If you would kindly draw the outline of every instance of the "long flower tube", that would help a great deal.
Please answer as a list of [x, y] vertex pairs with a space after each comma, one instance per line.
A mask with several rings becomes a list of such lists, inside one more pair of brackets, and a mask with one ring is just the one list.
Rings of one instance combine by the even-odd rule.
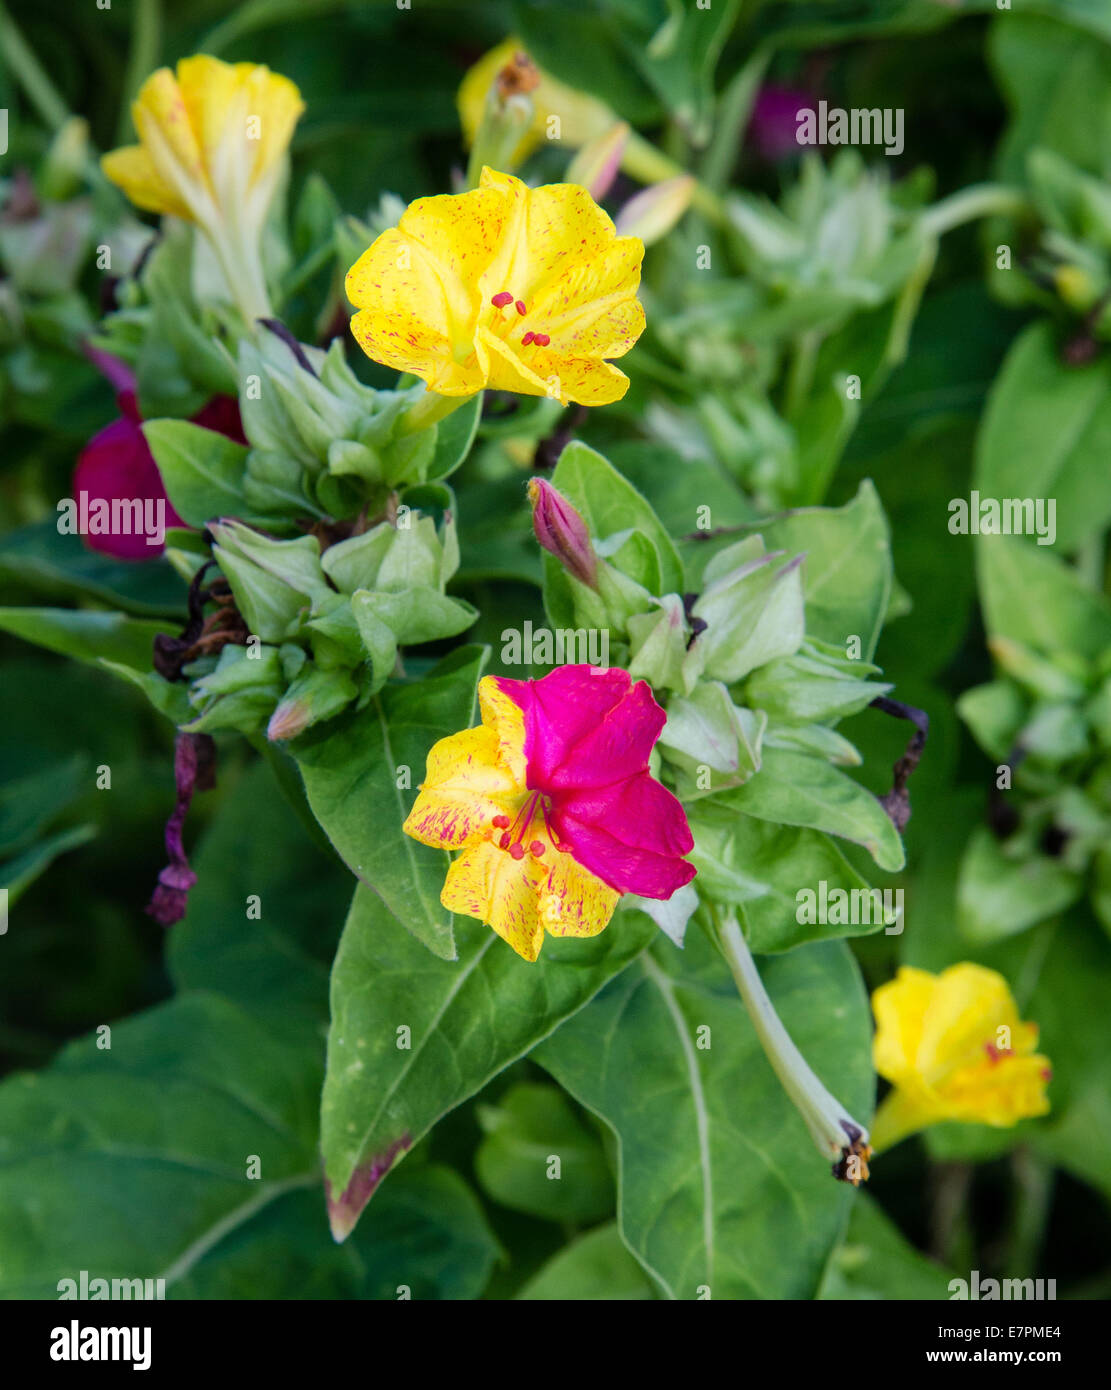
[[713, 913], [718, 940], [751, 1021], [772, 1068], [799, 1113], [820, 1153], [832, 1161], [833, 1176], [857, 1186], [868, 1178], [871, 1149], [868, 1130], [855, 1119], [818, 1079], [785, 1029], [764, 986], [736, 917], [730, 913], [721, 920]]

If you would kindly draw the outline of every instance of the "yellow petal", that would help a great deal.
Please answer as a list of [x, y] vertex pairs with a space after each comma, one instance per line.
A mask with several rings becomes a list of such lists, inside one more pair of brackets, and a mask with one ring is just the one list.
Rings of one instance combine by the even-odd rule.
[[525, 790], [499, 757], [498, 740], [493, 731], [482, 725], [439, 740], [429, 751], [426, 776], [419, 795], [403, 827], [405, 833], [427, 845], [457, 848], [481, 838], [495, 815], [515, 815]]
[[899, 969], [895, 979], [876, 989], [871, 999], [877, 1027], [873, 1045], [874, 1066], [879, 1074], [895, 1084], [916, 1074], [926, 1012], [933, 998], [936, 980], [931, 973], [905, 966]]
[[194, 219], [205, 216], [210, 208], [211, 197], [200, 146], [182, 93], [174, 74], [164, 67], [150, 76], [142, 86], [132, 108], [134, 122], [140, 139], [162, 181], [173, 190], [175, 197], [188, 208]]
[[122, 190], [134, 205], [144, 210], [161, 214], [169, 214], [188, 220], [192, 217], [191, 209], [159, 174], [146, 150], [139, 145], [118, 148], [103, 155], [100, 162], [105, 176]]
[[494, 677], [486, 676], [481, 679], [478, 686], [478, 698], [483, 725], [494, 733], [502, 762], [509, 770], [516, 783], [523, 788], [526, 784], [526, 763], [524, 751], [525, 732], [523, 710], [510, 696], [503, 691]]
[[248, 113], [259, 117], [259, 138], [251, 142], [253, 149], [252, 181], [256, 182], [264, 178], [281, 159], [290, 145], [295, 125], [306, 108], [298, 87], [289, 79], [262, 65], [249, 65], [246, 81]]
[[521, 956], [531, 962], [537, 960], [543, 941], [544, 928], [537, 915], [539, 887], [547, 872], [538, 859], [528, 854], [518, 860], [486, 841], [464, 851], [450, 867], [441, 896], [441, 902], [448, 910], [477, 918], [487, 924]]
[[629, 377], [608, 362], [591, 359], [557, 359], [553, 365], [553, 380], [557, 386], [559, 398], [564, 403], [571, 402], [589, 406], [597, 406], [609, 404], [622, 398], [629, 388]]
[[985, 1056], [985, 1043], [997, 1043], [997, 1030], [1002, 1026], [1008, 1029], [1012, 1040], [1020, 1020], [1006, 980], [996, 972], [970, 963], [962, 963], [945, 969], [936, 979], [934, 994], [924, 1018], [918, 1057], [918, 1069], [932, 1084], [938, 1084], [945, 1074], [965, 1062], [973, 1062]]
[[569, 853], [560, 853], [553, 849], [545, 852], [542, 861], [549, 861], [549, 876], [541, 891], [539, 910], [540, 919], [548, 932], [558, 936], [591, 937], [601, 932], [610, 920], [621, 895], [594, 875], [577, 864]]

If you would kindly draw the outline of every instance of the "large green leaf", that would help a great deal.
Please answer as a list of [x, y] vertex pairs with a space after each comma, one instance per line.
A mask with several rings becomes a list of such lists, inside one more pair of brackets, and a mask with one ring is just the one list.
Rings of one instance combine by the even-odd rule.
[[140, 562], [117, 560], [88, 548], [78, 536], [58, 533], [56, 521], [46, 520], [12, 532], [0, 541], [0, 574], [12, 582], [34, 587], [48, 597], [85, 596], [135, 615], [184, 614], [185, 585], [169, 564], [162, 558]]
[[165, 630], [165, 624], [115, 613], [71, 609], [27, 608], [0, 608], [0, 629], [47, 649], [89, 663], [114, 662], [138, 671], [147, 671], [151, 668], [154, 637]]
[[[413, 1297], [475, 1297], [481, 1292], [497, 1249], [475, 1199], [458, 1176], [442, 1168], [417, 1166], [386, 1193], [352, 1247], [340, 1252], [328, 1238], [315, 1138], [315, 1099], [320, 1077], [318, 1056], [212, 994], [191, 994], [113, 1028], [110, 1049], [101, 1050], [92, 1039], [73, 1045], [44, 1073], [15, 1075], [0, 1088], [0, 1228], [4, 1233], [0, 1296], [57, 1298], [62, 1278], [165, 1279], [167, 1296], [194, 1298], [396, 1298], [405, 1286]], [[258, 1161], [258, 1177], [247, 1176], [252, 1158]]]
[[607, 1223], [572, 1241], [553, 1256], [516, 1296], [523, 1301], [542, 1301], [649, 1300], [655, 1297], [654, 1288], [641, 1267], [623, 1243], [616, 1223]]
[[447, 961], [456, 958], [451, 915], [439, 902], [449, 860], [446, 853], [422, 845], [402, 833], [402, 825], [416, 797], [428, 753], [436, 741], [471, 725], [478, 679], [485, 659], [485, 649], [461, 648], [429, 676], [413, 684], [389, 686], [363, 710], [346, 714], [302, 736], [294, 748], [312, 810], [340, 856], [361, 882], [373, 888], [396, 918], [434, 953]]
[[599, 937], [589, 940], [547, 938], [538, 963], [525, 963], [488, 928], [470, 919], [457, 919], [459, 959], [450, 963], [433, 956], [387, 912], [375, 893], [359, 888], [338, 951], [332, 977], [332, 1017], [322, 1109], [322, 1142], [337, 1238], [348, 1234], [388, 1167], [447, 1112], [472, 1095], [589, 1001], [596, 991], [635, 957], [655, 934], [656, 928], [640, 915], [616, 919]]
[[[682, 953], [664, 940], [621, 975], [591, 1005], [532, 1054], [574, 1097], [604, 1119], [617, 1135], [620, 1157], [620, 1225], [625, 1240], [669, 1298], [813, 1298], [829, 1255], [843, 1227], [850, 1190], [837, 1185], [772, 1071], [721, 959], [701, 934], [690, 933]], [[820, 1077], [863, 1123], [871, 1106], [870, 1023], [866, 996], [847, 947], [831, 942], [761, 962], [761, 972], [781, 1019]]]
[[833, 1251], [818, 1297], [833, 1300], [949, 1299], [950, 1271], [919, 1254], [884, 1213], [877, 1202], [861, 1190], [854, 1199], [848, 1229], [843, 1242]]
[[1101, 357], [1081, 367], [1063, 364], [1055, 331], [1048, 322], [1038, 322], [1026, 329], [1013, 345], [991, 391], [977, 443], [974, 485], [984, 499], [1049, 499], [1055, 502], [1055, 544], [1061, 551], [1072, 552], [1111, 521], [1111, 361]]
[[190, 526], [203, 527], [209, 520], [226, 515], [240, 517], [244, 515], [244, 486], [248, 449], [223, 435], [186, 420], [163, 419], [146, 422], [143, 431], [175, 510]]
[[880, 868], [895, 873], [902, 868], [906, 858], [900, 836], [876, 797], [823, 759], [770, 747], [764, 751], [762, 770], [743, 785], [708, 797], [712, 803], [767, 821], [812, 828], [850, 840], [866, 848]]
[[513, 1086], [495, 1106], [479, 1106], [479, 1119], [486, 1134], [475, 1156], [475, 1170], [483, 1190], [493, 1199], [506, 1207], [557, 1222], [587, 1223], [612, 1214], [615, 1201], [612, 1178], [598, 1134], [577, 1113], [563, 1092], [549, 1084], [524, 1083]]
[[1003, 536], [981, 536], [977, 546], [977, 570], [985, 623], [989, 636], [1008, 638], [1047, 653], [1074, 651], [1092, 659], [1098, 657], [1111, 643], [1111, 607], [1099, 593], [1085, 586], [1077, 574], [1057, 556], [1025, 539]]

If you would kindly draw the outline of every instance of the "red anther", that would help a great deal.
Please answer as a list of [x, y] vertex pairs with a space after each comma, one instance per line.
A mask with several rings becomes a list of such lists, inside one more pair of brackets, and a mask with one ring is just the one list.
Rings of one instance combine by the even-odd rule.
[[519, 842], [510, 846], [509, 851], [510, 855], [516, 860], [521, 860], [524, 856], [525, 850]]
[[531, 853], [535, 856], [540, 857], [545, 851], [545, 847], [543, 843], [538, 840], [531, 841], [529, 848]]
[[527, 346], [533, 342], [536, 339], [537, 335], [530, 331], [524, 334], [521, 341], [522, 346]]
[[1047, 1068], [1041, 1070], [1041, 1078], [1047, 1083], [1052, 1080], [1053, 1073], [1051, 1069]]
[[499, 839], [499, 847], [503, 849], [509, 848], [510, 836], [508, 832], [504, 832]]
[[524, 316], [527, 312], [527, 308], [523, 300], [517, 299], [515, 305], [516, 309], [519, 315]]
[[497, 815], [492, 819], [492, 824], [499, 829], [508, 829], [510, 825], [510, 818], [506, 815]]
[[537, 333], [533, 335], [534, 341], [537, 346], [545, 347], [549, 345], [551, 340], [549, 335], [542, 333]]
[[493, 296], [491, 300], [491, 304], [499, 309], [509, 304], [513, 301], [513, 296], [511, 292], [501, 292]]

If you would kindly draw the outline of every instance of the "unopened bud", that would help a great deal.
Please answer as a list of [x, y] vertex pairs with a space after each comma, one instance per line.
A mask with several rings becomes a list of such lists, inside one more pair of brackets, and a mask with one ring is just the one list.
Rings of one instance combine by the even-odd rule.
[[596, 201], [601, 200], [610, 189], [618, 172], [630, 133], [630, 126], [620, 121], [604, 134], [591, 141], [580, 150], [571, 162], [566, 173], [566, 182], [584, 186]]
[[529, 496], [533, 511], [533, 525], [537, 539], [542, 547], [558, 559], [571, 575], [592, 589], [597, 588], [597, 562], [584, 521], [572, 505], [546, 480], [535, 478], [529, 481]]
[[659, 240], [673, 228], [690, 206], [697, 182], [691, 175], [682, 175], [656, 184], [635, 195], [620, 211], [615, 224], [618, 235], [638, 237], [646, 246]]

